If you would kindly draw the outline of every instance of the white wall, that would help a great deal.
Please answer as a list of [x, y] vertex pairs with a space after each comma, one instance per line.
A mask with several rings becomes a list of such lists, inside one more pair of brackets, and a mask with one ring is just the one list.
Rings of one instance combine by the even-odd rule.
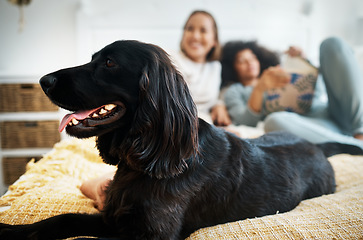
[[363, 34], [357, 34], [363, 27], [357, 24], [363, 24], [363, 5], [361, 0], [277, 0], [273, 1], [269, 0], [186, 0], [182, 1], [156, 0], [137, 0], [133, 1], [121, 0], [108, 0], [106, 5], [103, 0], [83, 0], [78, 14], [79, 18], [87, 22], [78, 21], [79, 27], [87, 32], [76, 39], [81, 39], [87, 46], [79, 44], [78, 53], [79, 60], [86, 61], [85, 56], [117, 38], [134, 38], [155, 43], [165, 48], [177, 48], [181, 37], [181, 29], [190, 12], [196, 9], [205, 9], [211, 12], [216, 18], [220, 32], [222, 43], [232, 39], [257, 39], [261, 43], [276, 50], [282, 51], [292, 44], [302, 46], [314, 62], [318, 64], [318, 48], [321, 41], [325, 38], [332, 35], [342, 37], [352, 45], [363, 44]]
[[24, 13], [25, 23], [23, 31], [19, 32], [19, 10], [16, 6], [12, 5], [6, 0], [0, 1], [0, 75], [30, 75], [37, 76], [57, 69], [61, 67], [72, 65], [75, 63], [76, 54], [75, 23], [75, 16], [78, 4], [77, 1], [69, 0], [33, 0], [29, 6], [24, 7]]
[[[168, 49], [178, 49], [181, 37], [183, 24], [191, 12], [196, 9], [205, 9], [211, 12], [216, 18], [219, 28], [221, 41], [225, 42], [232, 39], [254, 39], [259, 38], [261, 42], [275, 48], [281, 47], [285, 48], [293, 40], [298, 44], [306, 45], [306, 34], [307, 27], [304, 15], [300, 14], [300, 1], [279, 0], [287, 5], [286, 8], [271, 10], [271, 1], [266, 0], [252, 1], [242, 1], [232, 0], [222, 1], [218, 0], [200, 1], [191, 0], [177, 1], [160, 0], [148, 1], [137, 0], [132, 2], [126, 1], [106, 1], [110, 4], [106, 6], [100, 1], [82, 1], [78, 17], [79, 28], [84, 31], [77, 39], [81, 40], [79, 43], [80, 49], [79, 55], [84, 62], [83, 57], [116, 39], [125, 38], [132, 38], [157, 44]], [[261, 9], [259, 5], [265, 6]], [[284, 38], [285, 34], [290, 36]], [[80, 43], [87, 43], [87, 46]]]
[[342, 37], [359, 50], [363, 42], [363, 5], [361, 0], [243, 0], [132, 0], [32, 0], [31, 5], [24, 7], [25, 25], [23, 31], [18, 32], [19, 9], [4, 0], [0, 4], [0, 75], [29, 75], [40, 76], [51, 71], [83, 62], [89, 59], [88, 55], [103, 45], [119, 38], [140, 38], [140, 40], [151, 41], [166, 48], [177, 48], [180, 40], [182, 26], [190, 12], [195, 9], [206, 9], [214, 15], [218, 23], [222, 42], [233, 39], [257, 39], [262, 43], [276, 50], [284, 50], [289, 44], [301, 45], [313, 60], [317, 61], [319, 44], [325, 37], [333, 35]]

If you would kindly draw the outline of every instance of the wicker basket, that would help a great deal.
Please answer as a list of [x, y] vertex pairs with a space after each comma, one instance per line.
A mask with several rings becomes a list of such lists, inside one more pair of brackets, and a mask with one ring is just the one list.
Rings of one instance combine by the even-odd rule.
[[60, 141], [60, 135], [58, 129], [59, 121], [16, 121], [12, 122], [1, 122], [1, 142], [2, 148], [6, 149], [23, 148], [51, 148], [55, 143]]
[[50, 101], [44, 93], [41, 88], [39, 84], [0, 84], [0, 112], [15, 112], [38, 111], [57, 111], [58, 107], [50, 102]]
[[8, 185], [13, 184], [21, 175], [25, 173], [26, 169], [26, 164], [32, 159], [38, 160], [42, 157], [38, 156], [33, 156], [35, 157], [10, 157], [4, 158], [2, 159], [3, 175], [3, 179], [5, 184]]

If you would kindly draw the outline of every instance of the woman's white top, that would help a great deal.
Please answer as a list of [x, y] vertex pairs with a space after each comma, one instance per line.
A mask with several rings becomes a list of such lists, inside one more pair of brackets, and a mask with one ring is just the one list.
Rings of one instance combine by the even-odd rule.
[[180, 52], [171, 52], [171, 58], [173, 62], [178, 70], [182, 75], [188, 86], [191, 93], [193, 99], [197, 107], [198, 115], [203, 118], [209, 118], [204, 120], [210, 121], [210, 115], [209, 113], [212, 107], [217, 104], [220, 90], [221, 80], [221, 65], [219, 61], [215, 61], [203, 63], [198, 63], [193, 61], [186, 56], [183, 52], [179, 51]]

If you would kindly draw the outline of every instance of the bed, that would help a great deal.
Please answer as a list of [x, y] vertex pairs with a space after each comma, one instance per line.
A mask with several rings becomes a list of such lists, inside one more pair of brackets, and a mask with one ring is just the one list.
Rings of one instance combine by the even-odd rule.
[[[186, 239], [191, 240], [222, 239], [363, 239], [363, 156], [354, 156], [343, 154], [328, 158], [335, 170], [337, 182], [337, 193], [303, 201], [293, 211], [257, 218], [252, 218], [201, 229], [195, 232]], [[95, 147], [95, 139], [80, 140], [71, 138], [63, 140], [56, 144], [51, 152], [47, 153], [42, 159], [36, 162], [32, 161], [28, 163], [26, 172], [11, 186], [6, 194], [0, 198], [0, 222], [11, 224], [23, 224], [32, 223], [59, 214], [72, 212], [89, 213], [97, 213], [97, 209], [93, 206], [93, 201], [87, 198], [80, 192], [79, 187], [84, 180], [99, 176], [115, 168], [102, 162]], [[260, 132], [243, 129], [242, 134], [246, 137], [256, 137]]]

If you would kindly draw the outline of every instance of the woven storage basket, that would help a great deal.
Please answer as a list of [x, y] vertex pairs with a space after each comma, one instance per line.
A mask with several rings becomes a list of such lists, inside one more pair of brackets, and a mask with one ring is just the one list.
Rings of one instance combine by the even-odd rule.
[[1, 142], [2, 148], [6, 149], [23, 148], [51, 148], [56, 142], [60, 141], [60, 135], [58, 129], [59, 121], [16, 121], [12, 122], [1, 122]]
[[6, 112], [41, 111], [57, 111], [58, 107], [50, 102], [42, 90], [39, 84], [0, 84], [0, 112]]
[[7, 157], [2, 159], [3, 175], [3, 179], [5, 184], [8, 185], [13, 184], [21, 175], [25, 173], [26, 169], [26, 164], [32, 159], [38, 160], [42, 157], [38, 156], [33, 156], [35, 157]]

